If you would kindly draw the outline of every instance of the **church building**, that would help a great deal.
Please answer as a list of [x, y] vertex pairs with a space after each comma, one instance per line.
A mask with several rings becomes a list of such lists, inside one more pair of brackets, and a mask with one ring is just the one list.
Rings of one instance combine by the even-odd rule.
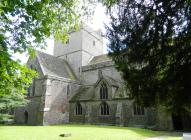
[[46, 125], [70, 123], [91, 124], [109, 125], [132, 126], [148, 128], [156, 128], [166, 130], [173, 130], [173, 124], [172, 117], [167, 113], [162, 110], [157, 110], [154, 108], [146, 108], [136, 105], [133, 101], [128, 99], [129, 92], [126, 88], [120, 72], [116, 70], [115, 66], [111, 59], [107, 55], [103, 53], [103, 40], [100, 31], [95, 31], [84, 25], [79, 31], [70, 33], [70, 38], [66, 44], [55, 40], [54, 47], [54, 54], [50, 55], [37, 50], [36, 57], [28, 61], [28, 67], [36, 70], [39, 74], [38, 78], [33, 79], [33, 83], [28, 90], [28, 97], [29, 103], [24, 107], [17, 108], [15, 111], [15, 119], [16, 123], [34, 125]]

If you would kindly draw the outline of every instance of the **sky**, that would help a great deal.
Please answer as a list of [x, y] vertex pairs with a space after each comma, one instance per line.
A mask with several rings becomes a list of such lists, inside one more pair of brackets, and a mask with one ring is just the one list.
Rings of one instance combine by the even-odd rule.
[[[92, 16], [92, 20], [86, 23], [89, 26], [94, 30], [99, 30], [99, 29], [104, 33], [105, 33], [104, 22], [106, 25], [109, 21], [108, 18], [105, 13], [105, 7], [104, 7], [100, 4], [98, 4], [95, 9], [94, 15]], [[46, 50], [39, 50], [49, 54], [53, 54], [54, 44], [54, 40], [52, 39], [47, 39], [47, 45]], [[26, 63], [28, 59], [28, 55], [26, 53], [24, 54], [18, 54], [14, 55], [15, 60], [16, 59], [20, 59], [21, 61], [21, 63]], [[106, 46], [107, 40], [103, 38], [104, 47], [103, 45], [104, 54], [105, 53], [107, 53], [107, 49]]]
[[[104, 34], [105, 32], [104, 22], [106, 25], [109, 21], [108, 18], [105, 13], [105, 9], [106, 11], [105, 7], [102, 6], [102, 4], [98, 4], [95, 9], [95, 12], [92, 18], [92, 21], [87, 22], [86, 24], [92, 28], [94, 30], [101, 30]], [[54, 40], [52, 39], [47, 39], [47, 43], [48, 45], [47, 49], [42, 52], [45, 52], [51, 54], [53, 54]], [[104, 53], [106, 53], [107, 52], [106, 43], [107, 42], [105, 38], [104, 41]]]

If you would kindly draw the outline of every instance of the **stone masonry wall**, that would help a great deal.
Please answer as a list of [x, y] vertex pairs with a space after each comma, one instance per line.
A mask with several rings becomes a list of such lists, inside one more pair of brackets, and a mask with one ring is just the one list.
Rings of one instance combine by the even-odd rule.
[[108, 62], [98, 63], [99, 64], [90, 65], [82, 67], [82, 79], [85, 84], [92, 84], [96, 83], [96, 82], [98, 79], [99, 78], [98, 73], [99, 70], [102, 70], [103, 75], [111, 77], [116, 80], [118, 81], [122, 81], [121, 77], [120, 72], [118, 72], [114, 66], [113, 62], [109, 61]]
[[[100, 115], [100, 105], [102, 102], [103, 101], [80, 102], [82, 106], [83, 110], [83, 114], [81, 115], [75, 115], [75, 110], [76, 104], [75, 102], [71, 103], [70, 104], [70, 122], [73, 123], [82, 123], [97, 124], [101, 124], [114, 125], [118, 124], [117, 119], [118, 119], [116, 115], [117, 108], [117, 104], [120, 103], [122, 103], [122, 115], [121, 124], [124, 126], [137, 126], [142, 127], [153, 126], [155, 122], [153, 121], [155, 116], [148, 116], [150, 111], [151, 113], [152, 111], [148, 109], [145, 109], [145, 115], [134, 115], [133, 110], [133, 106], [132, 101], [126, 100], [109, 100], [111, 101], [106, 101], [110, 108], [110, 115], [106, 116], [104, 116]], [[88, 116], [87, 113], [89, 107], [90, 109], [90, 113]]]
[[40, 106], [41, 98], [39, 97], [31, 97], [27, 106], [25, 107], [16, 108], [15, 111], [15, 123], [20, 124], [25, 124], [25, 111], [29, 112], [28, 113], [28, 123], [26, 124], [33, 125], [42, 125], [43, 116], [43, 112], [42, 112], [39, 110]]
[[[78, 83], [73, 82], [69, 80], [65, 79], [51, 77], [49, 76], [47, 80], [47, 85], [45, 97], [44, 113], [44, 117], [43, 124], [46, 125], [53, 124], [57, 124], [68, 123], [69, 121], [69, 105], [68, 100], [71, 95], [74, 91], [74, 90], [78, 88]], [[70, 89], [69, 90], [69, 91], [66, 90]]]
[[27, 99], [28, 99], [28, 104], [24, 107], [22, 107], [15, 109], [15, 122], [17, 123], [24, 124], [25, 122], [25, 112], [29, 113], [28, 114], [28, 120], [27, 124], [34, 125], [41, 125], [43, 121], [43, 109], [44, 107], [42, 103], [43, 99], [43, 96], [41, 95], [44, 95], [46, 89], [45, 88], [44, 83], [45, 79], [41, 77], [42, 78], [35, 78], [35, 82], [32, 84], [35, 84], [31, 86], [29, 92]]

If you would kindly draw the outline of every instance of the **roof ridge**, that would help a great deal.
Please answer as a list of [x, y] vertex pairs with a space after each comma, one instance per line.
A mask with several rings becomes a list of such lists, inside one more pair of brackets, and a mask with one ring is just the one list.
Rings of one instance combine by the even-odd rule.
[[94, 57], [104, 56], [105, 55], [109, 56], [107, 52], [106, 54], [103, 54], [95, 56]]
[[55, 58], [59, 60], [66, 61], [66, 60], [60, 58], [50, 54], [37, 50], [37, 53], [40, 53], [51, 57]]
[[89, 65], [97, 64], [100, 63], [104, 62], [108, 62], [112, 61], [111, 57], [107, 54], [109, 53], [105, 54], [103, 54], [96, 56], [94, 56], [88, 64]]
[[50, 74], [61, 77], [67, 78], [73, 80], [77, 80], [76, 76], [73, 71], [73, 70], [70, 66], [66, 60], [56, 57], [50, 54], [45, 53], [40, 51], [36, 51], [37, 53], [37, 57], [41, 67], [42, 67], [42, 68], [44, 72], [44, 74]]
[[[67, 74], [71, 76], [71, 78], [76, 79], [77, 79], [77, 78], [71, 67], [67, 61], [64, 61], [65, 64], [67, 64], [63, 66], [65, 67], [67, 73], [69, 73]], [[67, 67], [65, 66], [67, 65]]]

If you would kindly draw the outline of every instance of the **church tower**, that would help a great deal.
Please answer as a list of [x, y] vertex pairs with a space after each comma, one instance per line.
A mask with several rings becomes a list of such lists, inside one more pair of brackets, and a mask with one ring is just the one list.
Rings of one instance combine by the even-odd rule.
[[70, 65], [78, 78], [80, 79], [81, 73], [81, 67], [87, 65], [91, 59], [95, 56], [97, 56], [103, 54], [103, 40], [100, 31], [95, 31], [93, 30], [89, 27], [84, 25], [79, 31], [75, 32], [71, 32], [69, 35], [69, 39], [67, 43], [65, 44], [59, 41], [55, 41], [54, 48], [54, 56], [59, 58], [67, 60], [67, 61]]

